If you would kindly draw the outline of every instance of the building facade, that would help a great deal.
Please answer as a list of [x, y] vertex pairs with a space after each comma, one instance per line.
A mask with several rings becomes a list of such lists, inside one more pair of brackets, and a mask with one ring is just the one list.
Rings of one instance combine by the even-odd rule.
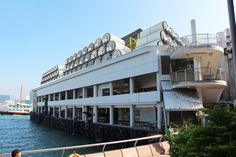
[[[224, 54], [223, 48], [217, 46], [217, 42], [216, 37], [208, 34], [200, 35], [193, 35], [182, 38], [182, 44], [176, 43], [180, 42], [179, 38], [175, 40], [176, 42], [169, 42], [169, 36], [172, 41], [177, 38], [172, 31], [163, 27], [167, 35], [165, 37], [156, 35], [163, 44], [157, 43], [152, 41], [154, 33], [158, 34], [163, 32], [155, 33], [159, 30], [152, 27], [147, 30], [143, 30], [150, 34], [140, 32], [141, 42], [136, 42], [142, 45], [131, 51], [115, 57], [111, 57], [104, 60], [97, 64], [83, 68], [85, 62], [81, 66], [80, 70], [74, 70], [59, 78], [41, 85], [33, 90], [34, 94], [34, 103], [37, 113], [47, 113], [53, 117], [77, 120], [87, 122], [90, 120], [94, 123], [102, 123], [110, 125], [121, 125], [129, 127], [145, 127], [141, 124], [148, 124], [158, 129], [162, 129], [172, 123], [181, 124], [187, 121], [197, 121], [198, 110], [210, 106], [219, 101], [222, 91], [227, 84], [225, 80], [225, 71], [220, 67], [220, 61]], [[108, 54], [112, 56], [115, 51], [107, 52], [102, 55]], [[145, 44], [146, 37], [148, 39]]]

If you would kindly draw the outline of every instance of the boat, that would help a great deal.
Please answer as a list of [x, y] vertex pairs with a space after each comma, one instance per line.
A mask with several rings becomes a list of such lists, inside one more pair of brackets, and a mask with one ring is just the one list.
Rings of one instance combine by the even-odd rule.
[[31, 111], [32, 113], [33, 109], [33, 108], [32, 104], [20, 103], [12, 103], [8, 101], [5, 101], [4, 103], [0, 105], [0, 114], [15, 115], [29, 115]]

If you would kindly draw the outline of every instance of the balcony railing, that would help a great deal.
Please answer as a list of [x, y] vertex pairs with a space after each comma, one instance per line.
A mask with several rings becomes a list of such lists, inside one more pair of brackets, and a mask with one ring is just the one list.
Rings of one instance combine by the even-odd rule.
[[192, 68], [180, 70], [173, 72], [171, 72], [171, 76], [173, 84], [174, 83], [184, 82], [193, 81], [201, 81], [218, 80], [226, 80], [225, 72], [224, 69], [220, 68], [210, 67], [203, 67], [201, 68]]
[[184, 47], [205, 47], [215, 45], [215, 46], [219, 45], [217, 43], [217, 39], [215, 35], [207, 34], [198, 34], [194, 35], [190, 35], [182, 37], [181, 40], [183, 43]]

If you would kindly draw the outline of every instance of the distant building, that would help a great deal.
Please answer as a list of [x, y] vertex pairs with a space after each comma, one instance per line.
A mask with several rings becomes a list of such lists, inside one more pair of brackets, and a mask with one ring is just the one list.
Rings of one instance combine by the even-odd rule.
[[20, 94], [20, 100], [21, 102], [25, 102], [25, 100], [27, 100], [28, 93], [28, 89], [27, 86], [23, 85], [21, 85]]
[[29, 93], [29, 102], [28, 100], [29, 104], [31, 104], [33, 103], [33, 92], [32, 89]]
[[10, 95], [0, 95], [0, 102], [3, 102], [7, 100], [10, 100]]

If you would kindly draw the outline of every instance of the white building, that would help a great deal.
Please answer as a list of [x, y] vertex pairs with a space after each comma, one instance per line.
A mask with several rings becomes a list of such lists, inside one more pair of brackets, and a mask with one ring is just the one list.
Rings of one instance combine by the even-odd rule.
[[[220, 60], [224, 53], [223, 48], [217, 46], [216, 36], [212, 36], [207, 34], [188, 36], [183, 38], [183, 44], [176, 34], [166, 26], [161, 26], [166, 35], [165, 36], [157, 35], [164, 32], [157, 32], [161, 29], [153, 29], [160, 26], [160, 24], [149, 28], [140, 33], [141, 46], [129, 52], [122, 55], [114, 55], [119, 46], [115, 45], [114, 51], [99, 54], [99, 48], [94, 58], [88, 59], [87, 64], [85, 61], [80, 64], [82, 56], [92, 56], [94, 51], [79, 54], [66, 63], [72, 73], [66, 72], [66, 75], [57, 79], [41, 85], [33, 90], [38, 113], [42, 113], [46, 106], [49, 112], [54, 116], [59, 118], [74, 119], [87, 122], [89, 114], [83, 114], [83, 112], [93, 113], [93, 123], [107, 123], [111, 125], [125, 125], [131, 127], [137, 127], [144, 122], [151, 124], [161, 130], [165, 123], [176, 122], [176, 123], [191, 119], [196, 119], [196, 111], [206, 106], [211, 105], [219, 101], [222, 92], [226, 84], [224, 70], [219, 67]], [[156, 44], [157, 39], [163, 43], [162, 47]], [[72, 66], [68, 66], [69, 62], [74, 62]], [[108, 53], [110, 57], [103, 59]], [[100, 57], [100, 63], [95, 61]], [[94, 65], [88, 66], [92, 61]], [[72, 68], [76, 65], [76, 71]], [[110, 35], [110, 40], [114, 39]], [[99, 46], [102, 47], [104, 43]], [[118, 56], [113, 58], [111, 56]], [[156, 36], [152, 36], [156, 33]]]

